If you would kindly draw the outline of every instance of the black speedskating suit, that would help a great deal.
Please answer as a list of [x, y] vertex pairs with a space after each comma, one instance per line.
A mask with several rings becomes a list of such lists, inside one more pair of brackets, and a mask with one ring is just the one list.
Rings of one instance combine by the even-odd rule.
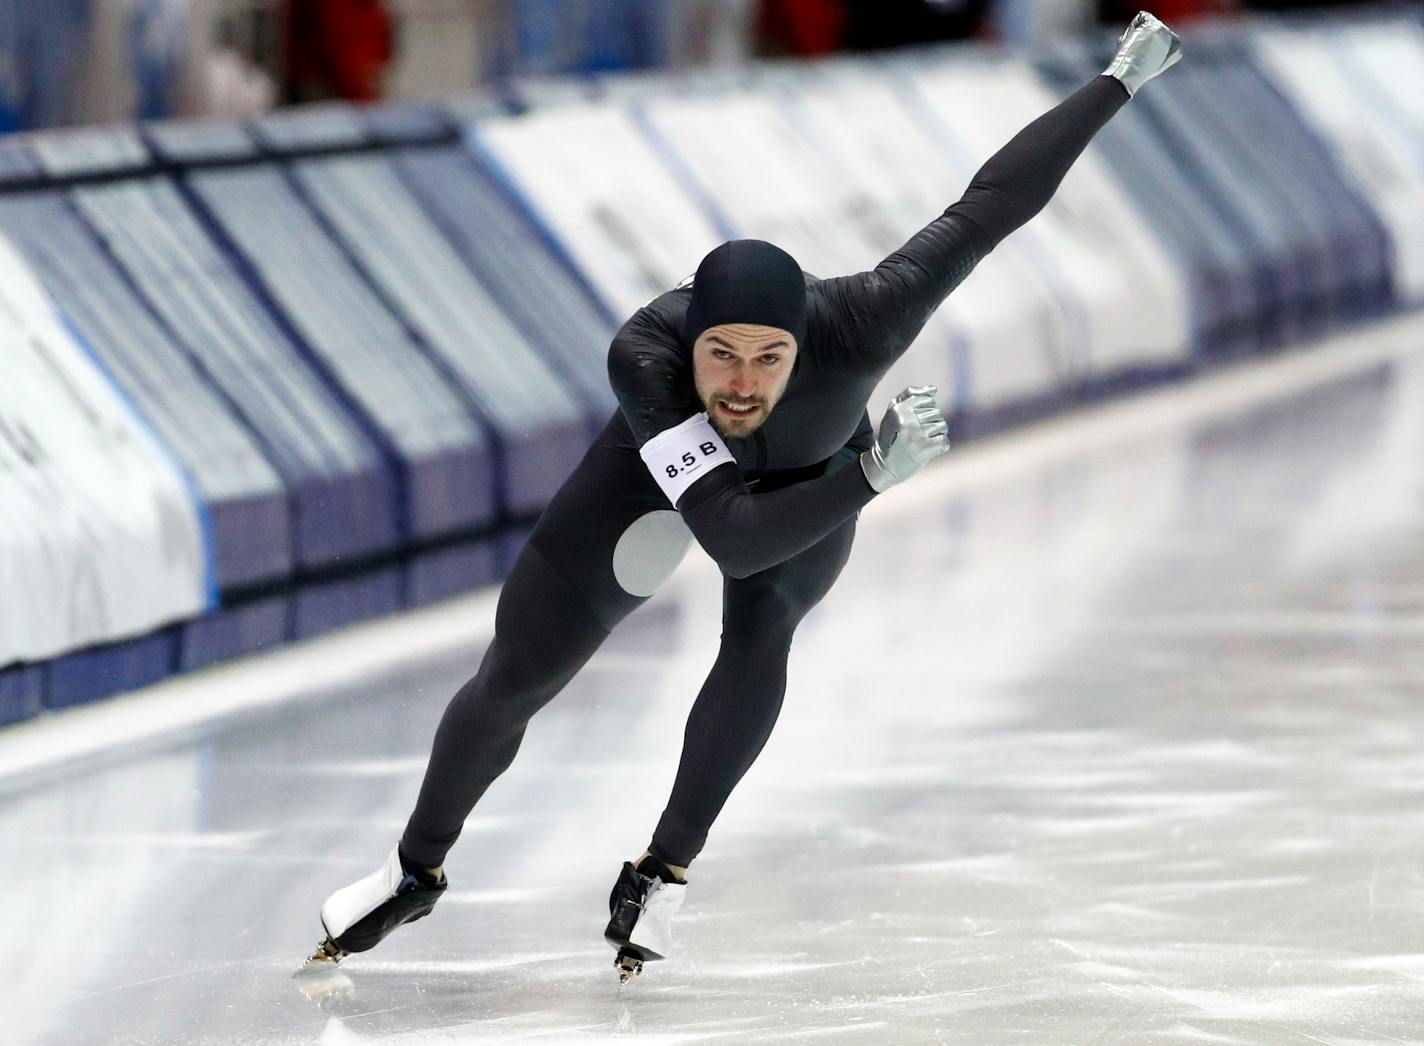
[[418, 803], [401, 841], [405, 858], [424, 867], [439, 867], [476, 801], [515, 756], [529, 718], [568, 683], [616, 625], [657, 588], [694, 536], [725, 573], [721, 649], [688, 720], [679, 772], [649, 850], [668, 865], [685, 866], [696, 857], [729, 794], [762, 749], [781, 708], [791, 639], [800, 619], [827, 593], [848, 558], [858, 512], [874, 495], [856, 460], [874, 437], [864, 407], [877, 382], [913, 340], [935, 309], [997, 243], [1043, 208], [1082, 149], [1130, 96], [1120, 82], [1100, 76], [1018, 134], [978, 172], [962, 198], [871, 271], [830, 279], [806, 278], [809, 329], [784, 395], [752, 437], [725, 441], [735, 459], [697, 478], [673, 507], [640, 456], [640, 447], [700, 412], [682, 327], [691, 292], [685, 287], [661, 295], [630, 318], [611, 344], [608, 372], [621, 407], [544, 512], [504, 586], [497, 611], [495, 637], [476, 676], [455, 695], [442, 719]]

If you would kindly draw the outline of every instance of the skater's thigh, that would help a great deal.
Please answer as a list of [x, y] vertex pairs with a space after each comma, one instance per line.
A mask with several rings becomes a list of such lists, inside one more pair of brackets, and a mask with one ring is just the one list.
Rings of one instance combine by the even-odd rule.
[[538, 556], [580, 593], [587, 610], [608, 632], [656, 591], [681, 561], [693, 539], [681, 516], [669, 505], [636, 452], [601, 439], [594, 444], [557, 493], [531, 533], [526, 554]]

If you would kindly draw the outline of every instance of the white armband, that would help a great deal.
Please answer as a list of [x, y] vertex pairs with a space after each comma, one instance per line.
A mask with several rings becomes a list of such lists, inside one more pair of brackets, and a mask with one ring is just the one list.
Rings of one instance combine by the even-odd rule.
[[678, 500], [695, 481], [723, 463], [735, 463], [735, 459], [711, 424], [706, 413], [699, 413], [670, 429], [661, 432], [642, 446], [640, 455], [671, 504], [676, 507]]

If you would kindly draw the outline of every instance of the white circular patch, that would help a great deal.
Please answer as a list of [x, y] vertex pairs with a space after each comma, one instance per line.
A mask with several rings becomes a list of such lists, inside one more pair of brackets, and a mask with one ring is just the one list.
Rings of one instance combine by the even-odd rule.
[[613, 570], [616, 581], [629, 594], [638, 597], [650, 597], [677, 567], [694, 539], [678, 511], [656, 510], [643, 515], [633, 522], [619, 538], [613, 553]]

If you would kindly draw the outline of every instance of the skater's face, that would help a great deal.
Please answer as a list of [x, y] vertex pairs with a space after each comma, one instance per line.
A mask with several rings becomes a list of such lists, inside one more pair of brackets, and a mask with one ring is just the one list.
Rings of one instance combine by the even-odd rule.
[[693, 346], [694, 379], [697, 393], [715, 428], [726, 438], [742, 438], [751, 434], [763, 423], [786, 389], [798, 349], [795, 337], [781, 328], [752, 324], [723, 324], [709, 328], [698, 337]]

